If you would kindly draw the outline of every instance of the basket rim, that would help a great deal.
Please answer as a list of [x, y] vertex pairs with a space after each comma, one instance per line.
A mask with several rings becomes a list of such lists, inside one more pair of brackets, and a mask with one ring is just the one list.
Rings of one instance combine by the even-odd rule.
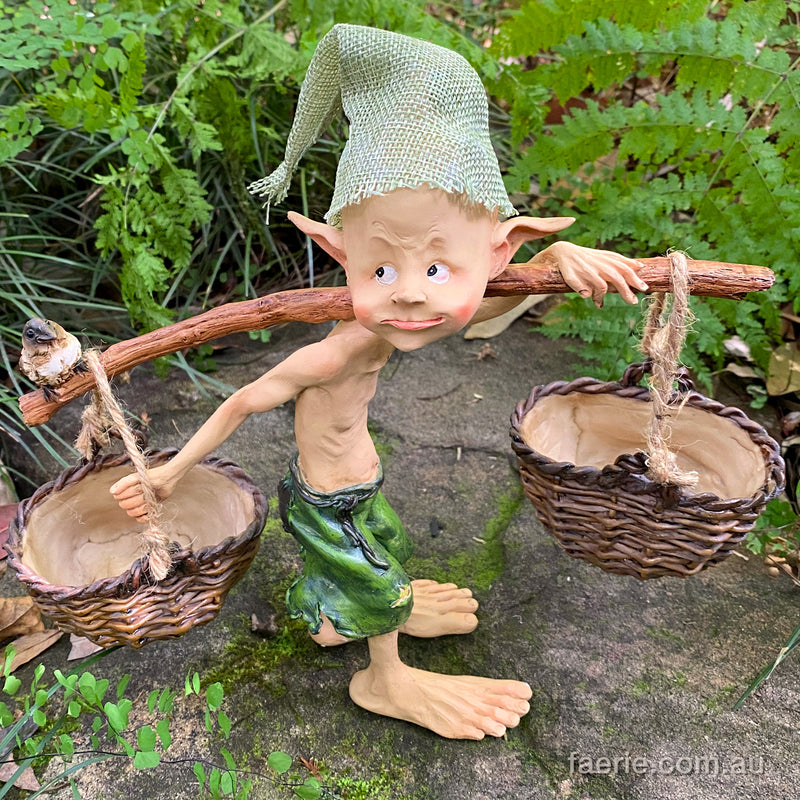
[[[31, 594], [47, 596], [56, 601], [79, 601], [105, 597], [119, 600], [134, 594], [140, 589], [167, 584], [199, 570], [201, 564], [227, 557], [231, 552], [244, 548], [260, 536], [268, 515], [268, 504], [265, 496], [249, 476], [235, 461], [209, 455], [197, 464], [224, 475], [252, 497], [254, 505], [254, 519], [244, 531], [236, 536], [231, 535], [216, 544], [204, 546], [195, 551], [183, 548], [174, 551], [169, 572], [162, 581], [154, 581], [149, 570], [149, 559], [147, 554], [133, 562], [127, 570], [118, 575], [99, 579], [82, 586], [52, 584], [21, 561], [25, 524], [35, 507], [56, 492], [76, 483], [89, 474], [130, 463], [127, 453], [103, 455], [65, 470], [54, 479], [42, 485], [29, 497], [18, 504], [16, 517], [9, 524], [9, 535], [4, 547], [8, 555], [8, 560], [21, 582], [26, 584]], [[159, 465], [180, 452], [173, 447], [145, 453], [148, 465]]]
[[535, 386], [527, 398], [519, 402], [512, 413], [510, 433], [513, 450], [522, 462], [541, 471], [558, 480], [575, 480], [586, 486], [623, 491], [633, 494], [652, 494], [661, 496], [669, 505], [685, 507], [702, 507], [707, 510], [721, 511], [762, 504], [780, 494], [785, 484], [785, 467], [779, 445], [760, 424], [752, 420], [739, 408], [727, 406], [696, 391], [674, 392], [673, 399], [699, 410], [730, 420], [746, 433], [752, 442], [761, 449], [766, 476], [760, 488], [750, 497], [722, 498], [711, 492], [695, 494], [673, 485], [657, 483], [645, 475], [644, 454], [623, 455], [614, 463], [601, 468], [569, 462], [557, 462], [534, 449], [523, 440], [520, 431], [522, 421], [540, 399], [550, 396], [563, 396], [575, 393], [594, 395], [610, 394], [640, 402], [652, 402], [648, 387], [637, 385], [627, 385], [619, 381], [603, 381], [590, 377], [581, 377], [570, 381], [557, 381]]

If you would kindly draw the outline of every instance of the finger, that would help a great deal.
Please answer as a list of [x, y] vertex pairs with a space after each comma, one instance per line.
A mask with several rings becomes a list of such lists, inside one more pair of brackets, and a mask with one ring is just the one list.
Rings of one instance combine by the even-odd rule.
[[629, 304], [638, 304], [638, 299], [630, 287], [628, 282], [623, 277], [617, 273], [612, 273], [607, 278], [608, 282], [615, 288], [620, 296]]
[[630, 259], [624, 259], [626, 263], [615, 265], [615, 273], [622, 276], [630, 287], [636, 288], [641, 291], [645, 291], [649, 288], [647, 283], [639, 277], [637, 270], [643, 266], [640, 262], [636, 262]]
[[644, 267], [644, 265], [639, 260], [625, 256], [615, 251], [603, 250], [594, 250], [593, 253], [609, 262], [617, 263], [621, 262], [633, 269], [635, 272]]
[[147, 517], [148, 513], [148, 509], [147, 505], [143, 503], [140, 503], [123, 509], [127, 515], [136, 518]]
[[111, 493], [118, 502], [124, 500], [130, 499], [130, 498], [142, 495], [142, 491], [138, 483], [137, 483], [129, 487], [125, 487], [121, 490], [115, 491], [112, 490]]
[[140, 522], [145, 523], [148, 519], [148, 508], [144, 505], [140, 505], [129, 509], [124, 509], [128, 516], [135, 519]]
[[[645, 267], [640, 261], [633, 261], [633, 264], [628, 264], [634, 272], [634, 278], [629, 281], [630, 284], [641, 291], [646, 291], [649, 287], [647, 283], [639, 276], [639, 271]], [[629, 259], [625, 260], [629, 262], [633, 260]]]
[[616, 272], [623, 274], [629, 284], [639, 290], [644, 291], [649, 288], [647, 284], [638, 274], [640, 270], [644, 269], [644, 265], [638, 260], [626, 257], [611, 251], [594, 251], [595, 255], [592, 261], [597, 272], [610, 274]]
[[132, 488], [136, 488], [139, 484], [138, 475], [132, 474], [124, 477], [119, 480], [112, 485], [109, 490], [115, 497], [123, 496], [129, 492]]
[[132, 510], [141, 509], [147, 510], [148, 506], [143, 495], [139, 494], [138, 496], [122, 501], [118, 501], [118, 506], [130, 514]]
[[573, 291], [577, 291], [583, 298], [593, 297], [596, 291], [600, 290], [604, 292], [606, 285], [585, 263], [575, 259], [575, 265], [565, 265], [560, 268], [564, 281]]
[[[596, 268], [591, 265], [586, 259], [576, 257], [575, 261], [581, 266], [584, 284], [590, 291], [591, 296], [594, 303], [598, 308], [602, 308], [606, 292], [608, 287], [606, 281], [597, 273]], [[585, 293], [581, 290], [580, 295], [587, 298], [590, 293]]]

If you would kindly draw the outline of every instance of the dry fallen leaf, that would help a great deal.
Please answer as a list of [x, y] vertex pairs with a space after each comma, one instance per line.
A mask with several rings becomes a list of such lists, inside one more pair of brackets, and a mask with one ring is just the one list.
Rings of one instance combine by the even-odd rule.
[[43, 631], [44, 625], [39, 611], [29, 596], [22, 597], [0, 597], [0, 640]]
[[[25, 768], [17, 778], [13, 785], [19, 789], [29, 791], [35, 791], [41, 788], [41, 786], [30, 766]], [[12, 777], [18, 768], [16, 763], [12, 759], [0, 765], [0, 782], [7, 783]]]
[[16, 652], [9, 671], [12, 672], [21, 666], [27, 663], [51, 646], [62, 637], [63, 632], [57, 629], [53, 629], [22, 636], [14, 640], [12, 644]]
[[756, 380], [760, 379], [759, 374], [750, 366], [738, 364], [734, 362], [731, 362], [726, 365], [725, 370], [741, 378], [748, 380]]
[[771, 396], [782, 395], [800, 390], [800, 353], [795, 343], [787, 343], [772, 351], [768, 370], [767, 393]]
[[85, 658], [103, 649], [103, 647], [92, 642], [87, 638], [78, 636], [75, 634], [70, 634], [70, 640], [71, 648], [66, 660], [70, 661]]

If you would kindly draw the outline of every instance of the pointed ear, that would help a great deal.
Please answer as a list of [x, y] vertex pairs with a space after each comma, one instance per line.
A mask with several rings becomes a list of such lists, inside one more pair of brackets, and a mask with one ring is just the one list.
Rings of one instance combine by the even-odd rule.
[[296, 212], [291, 211], [287, 214], [290, 221], [340, 264], [343, 268], [347, 268], [346, 256], [342, 231], [327, 224], [314, 221]]
[[541, 238], [564, 229], [576, 220], [572, 217], [561, 217], [543, 218], [523, 216], [511, 218], [497, 225], [493, 239], [493, 265], [491, 277], [495, 277], [506, 268], [521, 245], [528, 241]]

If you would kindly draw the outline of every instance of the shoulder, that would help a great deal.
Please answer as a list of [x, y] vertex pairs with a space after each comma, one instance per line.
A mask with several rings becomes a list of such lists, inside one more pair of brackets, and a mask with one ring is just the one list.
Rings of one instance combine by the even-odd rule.
[[307, 386], [318, 384], [333, 380], [346, 373], [365, 372], [380, 368], [386, 362], [393, 349], [385, 340], [367, 330], [353, 320], [338, 324], [324, 339], [306, 346], [295, 352], [279, 366], [295, 375]]
[[328, 336], [319, 343], [339, 355], [342, 360], [350, 361], [354, 359], [363, 360], [367, 362], [379, 362], [382, 366], [394, 350], [394, 347], [381, 337], [365, 328], [355, 320], [338, 323]]

